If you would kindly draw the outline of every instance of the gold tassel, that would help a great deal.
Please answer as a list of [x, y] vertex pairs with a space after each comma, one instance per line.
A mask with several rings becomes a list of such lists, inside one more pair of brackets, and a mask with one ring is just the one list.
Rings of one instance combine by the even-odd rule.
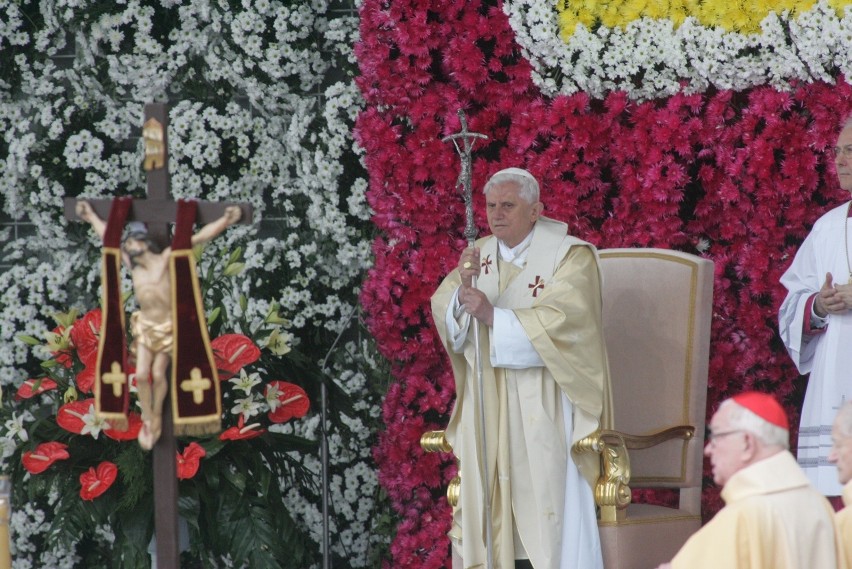
[[174, 428], [176, 436], [185, 436], [198, 437], [208, 435], [215, 434], [221, 431], [221, 422], [218, 420], [200, 423], [180, 424], [176, 424]]
[[129, 427], [128, 421], [126, 417], [116, 417], [114, 416], [107, 419], [111, 429], [123, 432], [127, 431]]

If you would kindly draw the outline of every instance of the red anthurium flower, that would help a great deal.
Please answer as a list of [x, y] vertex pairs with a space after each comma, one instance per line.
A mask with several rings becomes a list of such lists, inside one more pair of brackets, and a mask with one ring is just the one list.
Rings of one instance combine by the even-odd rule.
[[22, 456], [22, 463], [26, 470], [32, 474], [38, 474], [43, 472], [56, 461], [66, 459], [70, 456], [67, 450], [67, 445], [57, 442], [48, 442], [40, 444], [34, 451], [27, 451]]
[[70, 332], [71, 341], [77, 350], [78, 356], [83, 362], [89, 359], [93, 354], [96, 356], [98, 349], [102, 315], [100, 308], [95, 308], [87, 313], [75, 322]]
[[[302, 388], [294, 384], [282, 381], [273, 381], [268, 384], [266, 392], [267, 397], [267, 401], [270, 405], [271, 410], [268, 414], [269, 419], [275, 423], [282, 423], [294, 418], [300, 418], [306, 415], [310, 407], [310, 402], [306, 393]], [[278, 391], [277, 396], [273, 401], [270, 401], [270, 391], [274, 389]]]
[[141, 429], [142, 425], [142, 421], [141, 416], [137, 413], [128, 413], [127, 417], [128, 421], [128, 426], [127, 430], [123, 431], [111, 428], [103, 431], [106, 436], [115, 440], [121, 441], [136, 440]]
[[241, 414], [238, 421], [238, 425], [234, 427], [231, 427], [219, 435], [220, 440], [246, 440], [258, 437], [266, 431], [266, 429], [259, 428], [260, 424], [256, 422], [245, 426], [244, 416]]
[[75, 380], [77, 388], [84, 393], [92, 393], [93, 391], [96, 375], [95, 364], [85, 366], [83, 370], [77, 374]]
[[56, 419], [59, 426], [70, 432], [77, 434], [81, 434], [85, 424], [83, 417], [89, 413], [90, 407], [94, 406], [95, 402], [94, 398], [83, 400], [79, 400], [62, 405], [57, 413]]
[[18, 389], [15, 397], [17, 400], [28, 399], [42, 393], [56, 388], [57, 386], [56, 382], [48, 378], [31, 379], [26, 380]]
[[239, 334], [225, 334], [211, 341], [211, 345], [219, 374], [220, 380], [226, 380], [237, 374], [240, 369], [258, 360], [260, 356], [260, 349], [246, 336]]
[[104, 493], [114, 482], [117, 476], [118, 468], [113, 462], [105, 461], [100, 463], [96, 470], [93, 466], [86, 472], [80, 475], [80, 480], [81, 486], [80, 495], [83, 500], [91, 501]]
[[179, 479], [189, 479], [195, 476], [200, 466], [200, 459], [206, 455], [205, 449], [196, 442], [192, 442], [185, 448], [183, 453], [177, 453], [177, 475]]

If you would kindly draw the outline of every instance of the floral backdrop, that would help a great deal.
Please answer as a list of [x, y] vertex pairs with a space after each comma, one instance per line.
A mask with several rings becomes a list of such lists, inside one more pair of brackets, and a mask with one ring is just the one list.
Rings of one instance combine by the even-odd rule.
[[[804, 385], [777, 340], [776, 311], [784, 292], [777, 281], [815, 218], [843, 199], [829, 155], [840, 119], [852, 109], [852, 88], [846, 81], [852, 37], [852, 13], [842, 0], [811, 2], [570, 2], [563, 0], [362, 0], [357, 7], [325, 1], [213, 0], [0, 0], [0, 203], [8, 217], [33, 222], [35, 235], [20, 240], [7, 228], [0, 237], [9, 269], [0, 275], [0, 456], [13, 485], [12, 533], [16, 567], [85, 567], [111, 550], [126, 567], [144, 566], [151, 535], [149, 457], [90, 414], [90, 348], [98, 312], [98, 244], [88, 227], [62, 219], [62, 198], [144, 194], [139, 131], [144, 103], [169, 99], [173, 196], [252, 203], [258, 224], [230, 229], [199, 256], [210, 327], [224, 368], [225, 430], [221, 436], [179, 442], [180, 510], [188, 524], [189, 543], [184, 562], [206, 566], [306, 567], [318, 563], [322, 527], [318, 483], [319, 383], [329, 381], [333, 553], [338, 563], [354, 566], [448, 567], [449, 510], [443, 493], [455, 467], [445, 456], [420, 451], [421, 433], [444, 426], [454, 397], [451, 377], [429, 315], [428, 299], [463, 247], [463, 204], [454, 190], [459, 158], [441, 138], [458, 130], [457, 109], [466, 110], [471, 129], [490, 137], [476, 148], [472, 179], [477, 188], [502, 166], [525, 166], [542, 181], [547, 214], [568, 222], [574, 234], [600, 247], [665, 246], [705, 255], [717, 264], [708, 409], [728, 394], [750, 386], [776, 392], [796, 420]], [[718, 493], [709, 485], [703, 497], [706, 517], [719, 509]], [[217, 514], [238, 522], [217, 528]], [[370, 335], [362, 333], [358, 298]], [[385, 534], [395, 535], [385, 556]]]
[[[785, 293], [778, 281], [814, 220], [849, 196], [838, 188], [831, 154], [841, 120], [852, 108], [852, 88], [846, 80], [852, 48], [852, 12], [844, 2], [684, 2], [521, 0], [449, 2], [441, 0], [364, 0], [360, 13], [360, 42], [355, 46], [361, 74], [355, 79], [367, 104], [356, 121], [355, 138], [364, 148], [369, 180], [367, 196], [379, 233], [373, 242], [374, 264], [361, 296], [369, 327], [395, 376], [383, 404], [384, 428], [375, 451], [380, 479], [400, 520], [387, 562], [390, 567], [449, 567], [449, 508], [443, 493], [456, 468], [448, 456], [423, 453], [418, 444], [423, 431], [444, 428], [454, 395], [450, 371], [432, 323], [428, 300], [443, 276], [454, 267], [463, 244], [464, 207], [454, 188], [459, 167], [457, 153], [440, 139], [459, 130], [457, 109], [466, 110], [470, 129], [490, 137], [475, 147], [472, 177], [476, 189], [497, 169], [521, 165], [537, 176], [544, 189], [545, 214], [566, 221], [574, 234], [600, 247], [664, 247], [704, 255], [716, 266], [708, 404], [710, 412], [725, 396], [750, 387], [773, 392], [782, 399], [796, 423], [805, 384], [786, 355], [777, 334], [777, 310]], [[703, 513], [709, 518], [720, 506], [718, 492], [707, 479]], [[474, 202], [481, 214], [484, 204], [478, 192]], [[486, 231], [484, 215], [479, 216], [479, 230]]]
[[[350, 132], [363, 101], [352, 80], [358, 21], [354, 5], [327, 1], [91, 0], [0, 0], [0, 204], [8, 218], [31, 222], [34, 235], [18, 239], [9, 227], [2, 232], [3, 259], [11, 268], [0, 274], [0, 468], [12, 479], [12, 543], [15, 567], [92, 567], [109, 558], [122, 567], [150, 567], [147, 549], [152, 536], [150, 456], [91, 413], [91, 353], [99, 318], [99, 244], [87, 225], [63, 219], [63, 199], [145, 194], [140, 135], [144, 103], [169, 100], [172, 196], [247, 203], [254, 207], [255, 224], [231, 228], [198, 255], [210, 329], [223, 374], [224, 432], [219, 436], [179, 441], [180, 510], [190, 533], [183, 566], [309, 567], [319, 563], [322, 525], [319, 477], [319, 383], [328, 381], [332, 557], [352, 567], [372, 566], [382, 555], [389, 522], [370, 453], [385, 384], [384, 365], [361, 326], [357, 303], [363, 273], [371, 261], [366, 175]], [[136, 306], [127, 280], [127, 310]]]

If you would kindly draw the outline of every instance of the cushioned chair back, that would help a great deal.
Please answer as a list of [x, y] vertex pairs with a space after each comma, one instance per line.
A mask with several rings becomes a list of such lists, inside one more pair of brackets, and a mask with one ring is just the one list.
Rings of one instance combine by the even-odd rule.
[[701, 487], [710, 330], [712, 315], [713, 262], [696, 256], [671, 250], [645, 248], [641, 249], [608, 249], [600, 251], [604, 302], [603, 319], [612, 379], [615, 430], [644, 436], [677, 425], [691, 425], [696, 428], [695, 437], [688, 442], [673, 440], [651, 448], [630, 450], [631, 487]]

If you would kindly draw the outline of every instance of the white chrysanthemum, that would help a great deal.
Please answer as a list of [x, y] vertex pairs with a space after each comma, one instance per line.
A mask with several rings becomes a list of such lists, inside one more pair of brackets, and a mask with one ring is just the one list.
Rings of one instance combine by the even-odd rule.
[[525, 56], [533, 63], [533, 79], [547, 95], [569, 94], [582, 90], [599, 99], [614, 90], [624, 90], [632, 99], [643, 100], [668, 96], [680, 90], [688, 93], [699, 92], [714, 84], [717, 88], [739, 90], [768, 83], [775, 87], [788, 89], [792, 80], [833, 82], [832, 73], [836, 68], [846, 75], [852, 70], [850, 20], [852, 12], [847, 8], [840, 19], [827, 0], [820, 0], [793, 19], [788, 12], [778, 14], [771, 11], [760, 24], [761, 32], [750, 35], [702, 26], [695, 18], [687, 17], [676, 30], [671, 21], [642, 18], [630, 22], [624, 29], [599, 26], [594, 33], [579, 24], [566, 43], [561, 37], [558, 23], [557, 0], [505, 0], [503, 6]]
[[[0, 384], [21, 383], [32, 355], [47, 359], [51, 354], [31, 349], [16, 337], [21, 334], [36, 336], [53, 326], [50, 313], [67, 311], [72, 303], [84, 312], [96, 305], [99, 293], [98, 240], [81, 226], [62, 220], [63, 197], [71, 194], [91, 198], [144, 192], [145, 178], [140, 170], [142, 103], [171, 99], [169, 134], [172, 196], [247, 203], [253, 206], [255, 227], [234, 227], [211, 243], [203, 256], [213, 259], [242, 245], [247, 278], [237, 282], [221, 303], [225, 329], [250, 334], [262, 326], [272, 302], [277, 302], [288, 334], [308, 327], [339, 332], [344, 328], [364, 270], [370, 266], [370, 238], [354, 229], [372, 215], [366, 199], [367, 180], [351, 171], [361, 153], [349, 133], [363, 102], [353, 81], [327, 84], [325, 74], [339, 61], [353, 62], [358, 20], [354, 13], [329, 19], [327, 1], [298, 4], [265, 0], [234, 6], [206, 1], [163, 0], [154, 8], [133, 0], [92, 11], [91, 3], [78, 0], [42, 4], [43, 25], [33, 30], [21, 18], [18, 3], [0, 0], [0, 47], [31, 45], [13, 57], [21, 96], [0, 98], [0, 135], [8, 152], [0, 161], [0, 191], [7, 216], [31, 221], [36, 238], [6, 242], [3, 258], [18, 265], [0, 275]], [[369, 470], [369, 448], [358, 440], [368, 440], [370, 428], [359, 420], [348, 420], [338, 427], [351, 432], [334, 440], [336, 470], [347, 472], [350, 465]], [[353, 542], [368, 543], [365, 512], [371, 512], [374, 483], [365, 481], [357, 504], [341, 510], [340, 526], [350, 531]], [[369, 390], [363, 374], [338, 375], [364, 417], [379, 417], [378, 403], [362, 395]], [[306, 513], [300, 518], [318, 540], [321, 517], [306, 497], [291, 489], [290, 504]], [[60, 553], [49, 550], [20, 556], [15, 562], [49, 566]], [[320, 427], [313, 416], [297, 423], [300, 434], [316, 439]], [[264, 400], [235, 402], [241, 411], [270, 407]], [[17, 528], [23, 545], [37, 528]], [[316, 457], [304, 456], [305, 465], [318, 472]], [[186, 86], [196, 89], [194, 96], [181, 97]], [[166, 34], [157, 28], [165, 21], [172, 27]], [[72, 236], [80, 242], [61, 251]], [[126, 275], [122, 276], [124, 290], [132, 289]], [[7, 88], [9, 78], [1, 77], [0, 90]], [[340, 187], [344, 176], [351, 181], [352, 187]], [[249, 299], [242, 309], [240, 294]]]

